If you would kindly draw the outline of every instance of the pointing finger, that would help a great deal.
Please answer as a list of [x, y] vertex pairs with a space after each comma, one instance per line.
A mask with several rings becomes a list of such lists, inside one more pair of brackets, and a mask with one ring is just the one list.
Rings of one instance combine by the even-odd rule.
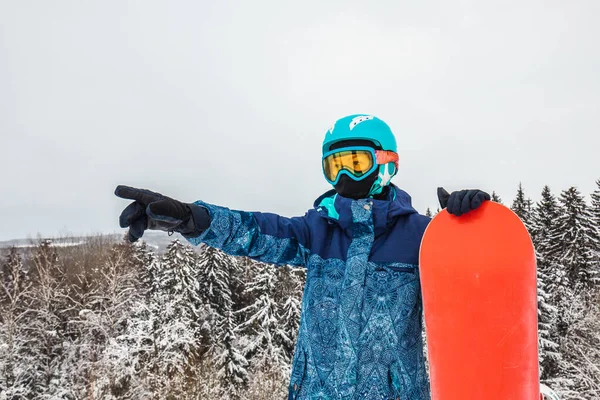
[[123, 185], [119, 185], [115, 190], [115, 195], [118, 197], [138, 201], [144, 205], [148, 205], [152, 202], [163, 199], [164, 197], [163, 195], [144, 189], [140, 189], [127, 186]]

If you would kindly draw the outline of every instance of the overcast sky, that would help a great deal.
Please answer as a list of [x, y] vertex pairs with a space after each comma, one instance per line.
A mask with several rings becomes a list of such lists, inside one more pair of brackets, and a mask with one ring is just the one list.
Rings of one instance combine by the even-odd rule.
[[118, 231], [118, 214], [128, 203], [113, 196], [114, 186], [124, 184], [152, 189], [184, 201], [202, 200], [236, 209], [276, 212], [287, 216], [302, 215], [328, 186], [321, 173], [320, 145], [326, 131], [336, 118], [355, 113], [374, 114], [387, 121], [397, 135], [401, 171], [393, 182], [410, 193], [419, 212], [438, 206], [434, 189], [441, 184], [451, 190], [474, 187], [496, 192], [510, 203], [521, 180], [528, 195], [537, 200], [543, 185], [548, 183], [556, 194], [572, 184], [588, 195], [600, 176], [600, 29], [600, 1], [525, 0], [515, 1], [247, 1], [56, 1], [0, 0], [0, 240], [40, 235], [79, 234]]

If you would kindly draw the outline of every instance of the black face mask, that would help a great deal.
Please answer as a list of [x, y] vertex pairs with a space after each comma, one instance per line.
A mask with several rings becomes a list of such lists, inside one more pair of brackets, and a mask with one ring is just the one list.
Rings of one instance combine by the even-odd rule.
[[362, 180], [358, 181], [353, 180], [352, 178], [344, 174], [340, 178], [338, 182], [334, 187], [336, 191], [340, 196], [353, 199], [361, 199], [369, 197], [369, 193], [379, 174], [379, 168]]
[[[356, 181], [343, 173], [334, 188], [340, 196], [357, 200], [369, 197], [369, 193], [374, 183], [377, 179], [379, 173], [379, 169], [376, 169], [375, 171], [360, 181]], [[330, 150], [334, 150], [345, 147], [356, 146], [363, 146], [370, 147], [377, 150], [381, 149], [380, 147], [369, 141], [365, 140], [349, 140], [336, 143], [331, 146]]]

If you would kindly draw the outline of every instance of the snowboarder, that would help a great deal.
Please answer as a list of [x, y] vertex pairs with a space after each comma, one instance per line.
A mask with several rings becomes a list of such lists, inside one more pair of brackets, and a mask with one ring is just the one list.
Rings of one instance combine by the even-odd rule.
[[[195, 245], [203, 243], [235, 256], [247, 256], [266, 263], [307, 267], [307, 277], [302, 304], [301, 320], [289, 388], [289, 399], [386, 399], [421, 400], [430, 398], [428, 380], [424, 362], [422, 338], [422, 311], [418, 262], [421, 239], [430, 218], [417, 213], [408, 194], [390, 182], [399, 170], [396, 139], [388, 125], [376, 116], [352, 115], [340, 119], [326, 132], [322, 148], [322, 163], [325, 178], [334, 188], [316, 200], [314, 207], [301, 217], [287, 218], [268, 213], [236, 211], [203, 202], [184, 203], [147, 190], [118, 185], [115, 193], [118, 197], [134, 200], [120, 215], [120, 227], [129, 228], [129, 240], [133, 242], [142, 237], [145, 228], [179, 232]], [[481, 190], [462, 190], [449, 194], [442, 190], [438, 192], [441, 205], [457, 217], [475, 208], [491, 197]]]

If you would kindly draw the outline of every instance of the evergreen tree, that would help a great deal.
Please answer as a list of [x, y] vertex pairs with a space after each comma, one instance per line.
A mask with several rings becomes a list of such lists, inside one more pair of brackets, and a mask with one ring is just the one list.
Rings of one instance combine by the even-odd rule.
[[208, 246], [204, 246], [201, 253], [199, 263], [204, 301], [207, 306], [209, 324], [207, 328], [209, 333], [205, 336], [215, 339], [209, 343], [217, 374], [223, 391], [230, 398], [234, 399], [239, 398], [241, 389], [246, 385], [248, 377], [247, 368], [248, 362], [239, 349], [239, 342], [235, 330], [237, 323], [233, 308], [232, 291], [233, 281], [239, 272], [237, 260], [214, 248]]
[[597, 226], [600, 227], [600, 179], [596, 180], [596, 182], [597, 187], [591, 196], [592, 200], [592, 208], [593, 218]]
[[185, 245], [178, 240], [174, 240], [168, 247], [161, 261], [160, 270], [157, 277], [159, 286], [162, 292], [180, 299], [181, 308], [180, 315], [186, 315], [195, 320], [199, 320], [202, 316], [204, 309], [203, 305], [204, 303], [201, 293], [201, 286], [199, 278], [200, 260], [197, 254], [191, 246]]
[[[152, 286], [153, 282], [157, 282], [156, 275], [157, 271], [153, 270], [149, 270], [149, 266], [154, 266], [158, 265], [155, 263], [156, 257], [155, 253], [150, 249], [145, 241], [139, 241], [131, 245], [131, 258], [130, 256], [131, 267], [137, 271], [139, 275], [139, 281], [136, 288], [141, 292], [146, 293]], [[126, 243], [129, 243], [127, 239]]]
[[600, 363], [600, 310], [598, 302], [589, 304], [585, 307], [579, 299], [575, 297], [567, 311], [571, 317], [561, 344], [561, 350], [562, 358], [559, 365], [560, 369], [556, 377], [549, 382], [558, 392], [562, 399], [600, 399], [600, 371], [598, 367]]
[[237, 329], [250, 335], [249, 340], [244, 350], [247, 357], [253, 358], [253, 362], [263, 368], [286, 366], [286, 359], [280, 343], [277, 343], [279, 329], [278, 324], [279, 305], [275, 299], [276, 276], [274, 266], [267, 264], [257, 263], [257, 273], [253, 280], [249, 282], [246, 290], [253, 295], [255, 300], [252, 304], [240, 310], [239, 314], [246, 317]]
[[525, 197], [525, 194], [521, 183], [519, 183], [517, 194], [511, 206], [511, 210], [522, 220], [531, 235], [533, 230], [531, 225], [532, 211], [532, 205], [533, 203], [531, 199]]
[[600, 178], [596, 182], [597, 187], [595, 191], [591, 194], [591, 208], [592, 220], [595, 228], [594, 249], [595, 254], [596, 270], [600, 272]]
[[208, 246], [203, 246], [198, 265], [201, 278], [201, 291], [203, 296], [203, 300], [210, 308], [212, 312], [217, 314], [221, 318], [225, 318], [228, 313], [232, 308], [232, 295], [230, 287], [230, 277], [231, 273], [235, 268], [235, 260], [228, 256], [223, 252]]
[[68, 323], [71, 340], [65, 343], [65, 364], [69, 364], [71, 392], [77, 397], [100, 397], [104, 394], [108, 393], [117, 398], [121, 398], [131, 389], [131, 385], [136, 379], [134, 369], [122, 338], [127, 332], [128, 324], [133, 316], [132, 309], [141, 296], [136, 289], [140, 278], [140, 270], [136, 268], [133, 246], [127, 243], [116, 243], [111, 246], [106, 258], [97, 268], [101, 273], [101, 278], [97, 278], [95, 284], [86, 296], [80, 296], [83, 301], [75, 305], [79, 310], [78, 315], [70, 318]]
[[540, 200], [536, 205], [532, 216], [533, 236], [536, 237], [535, 246], [538, 253], [538, 267], [540, 267], [540, 260], [542, 268], [549, 269], [551, 264], [556, 260], [559, 255], [558, 249], [552, 245], [552, 236], [555, 235], [558, 228], [557, 221], [558, 217], [561, 212], [555, 196], [551, 192], [550, 188], [546, 185], [542, 191]]
[[558, 309], [552, 305], [554, 302], [550, 292], [556, 284], [560, 284], [561, 280], [556, 273], [554, 260], [556, 255], [550, 252], [550, 234], [556, 230], [556, 219], [558, 215], [558, 205], [549, 187], [545, 186], [542, 191], [541, 200], [536, 205], [532, 212], [528, 212], [528, 205], [520, 186], [514, 208], [519, 212], [527, 214], [525, 218], [529, 224], [529, 230], [533, 240], [536, 253], [537, 265], [538, 330], [539, 342], [539, 357], [542, 379], [550, 378], [557, 373], [560, 357], [556, 324], [557, 322], [556, 316]]
[[169, 307], [160, 301], [167, 298], [162, 294], [158, 277], [161, 271], [161, 264], [159, 259], [148, 247], [144, 241], [139, 241], [133, 247], [131, 266], [138, 276], [137, 289], [135, 296], [129, 310], [130, 315], [124, 333], [111, 342], [107, 350], [107, 354], [113, 354], [119, 361], [118, 369], [120, 374], [128, 382], [126, 396], [121, 397], [134, 399], [139, 398], [156, 398], [160, 390], [160, 371], [158, 366], [162, 364], [161, 356], [164, 346], [163, 332], [159, 328], [163, 310]]
[[17, 249], [13, 247], [9, 251], [0, 271], [0, 396], [4, 395], [7, 399], [18, 398], [32, 398], [26, 372], [23, 367], [32, 365], [24, 357], [26, 341], [26, 332], [23, 328], [22, 320], [27, 310], [28, 297], [31, 284], [24, 270], [21, 257]]
[[425, 216], [429, 217], [433, 217], [433, 215], [430, 208], [429, 207], [426, 209]]
[[[199, 337], [199, 322], [204, 316], [204, 302], [201, 293], [201, 284], [199, 278], [199, 258], [197, 254], [191, 246], [183, 244], [178, 240], [174, 240], [168, 247], [160, 262], [160, 269], [158, 278], [161, 295], [170, 297], [174, 301], [177, 309], [173, 311], [175, 317], [180, 318], [187, 325], [189, 324], [190, 331], [194, 333], [193, 337]], [[193, 352], [196, 350], [189, 349]]]
[[[542, 281], [543, 290], [549, 295], [553, 293], [557, 293], [557, 285], [561, 284], [562, 280], [559, 265], [557, 265], [557, 260], [560, 255], [559, 249], [553, 243], [552, 238], [558, 234], [558, 229], [557, 220], [560, 213], [560, 208], [555, 197], [548, 186], [544, 186], [541, 195], [541, 199], [536, 205], [531, 219], [532, 231], [536, 253], [538, 276], [538, 281]], [[549, 302], [553, 303], [552, 297]]]
[[558, 215], [556, 229], [551, 236], [552, 246], [550, 252], [558, 255], [558, 263], [563, 267], [571, 289], [581, 294], [583, 290], [593, 287], [598, 279], [598, 272], [594, 263], [594, 250], [598, 245], [596, 238], [596, 229], [593, 224], [590, 211], [583, 197], [574, 186], [561, 193], [559, 200], [561, 204], [562, 212]]
[[159, 398], [170, 397], [179, 398], [183, 397], [194, 370], [194, 361], [199, 357], [200, 325], [205, 318], [198, 279], [198, 257], [190, 246], [184, 245], [176, 239], [167, 248], [166, 252], [161, 258], [148, 267], [148, 272], [153, 282], [150, 283], [148, 312], [141, 311], [137, 316], [136, 326], [130, 327], [138, 331], [149, 323], [152, 331], [152, 352], [148, 357], [149, 366], [147, 370], [150, 390]]
[[68, 375], [63, 369], [64, 355], [63, 343], [67, 341], [65, 335], [66, 319], [64, 315], [70, 308], [64, 285], [64, 276], [57, 254], [50, 240], [44, 240], [36, 248], [33, 256], [32, 277], [31, 300], [28, 304], [28, 309], [23, 319], [24, 328], [28, 333], [24, 347], [26, 352], [24, 356], [31, 364], [24, 366], [29, 381], [35, 397], [50, 396], [57, 398], [66, 398], [69, 392]]
[[590, 295], [589, 286], [594, 284], [595, 277], [593, 272], [590, 248], [590, 236], [591, 228], [589, 212], [582, 195], [572, 186], [561, 193], [559, 200], [559, 208], [554, 227], [548, 234], [550, 244], [546, 250], [551, 269], [550, 294], [553, 305], [557, 308], [555, 328], [551, 339], [559, 345], [560, 357], [545, 364], [548, 369], [545, 377], [550, 377], [562, 387], [569, 389], [573, 395], [581, 397], [572, 388], [581, 386], [580, 376], [585, 368], [580, 368], [589, 362], [582, 350], [576, 343], [596, 340], [583, 337], [588, 336], [581, 324], [586, 317], [593, 299]]
[[247, 373], [248, 362], [244, 356], [237, 348], [237, 339], [235, 329], [235, 316], [231, 307], [227, 312], [220, 328], [221, 351], [217, 353], [215, 365], [217, 369], [217, 376], [221, 383], [222, 389], [227, 398], [232, 399], [245, 398], [242, 396], [243, 388], [247, 385], [248, 379], [248, 371]]
[[272, 265], [255, 262], [251, 270], [254, 275], [247, 284], [246, 293], [252, 297], [252, 303], [238, 312], [243, 322], [238, 326], [237, 330], [245, 334], [242, 341], [245, 355], [250, 360], [248, 391], [254, 393], [266, 392], [272, 394], [272, 398], [279, 398], [283, 397], [281, 382], [289, 379], [290, 366], [283, 341], [287, 330], [279, 326], [281, 310], [277, 295], [280, 283], [277, 279], [276, 268]]
[[538, 269], [537, 274], [537, 290], [538, 312], [538, 329], [539, 351], [539, 363], [541, 371], [541, 379], [546, 379], [554, 376], [557, 371], [557, 365], [561, 358], [559, 350], [558, 338], [556, 336], [556, 314], [558, 309], [550, 304], [550, 295], [547, 289], [546, 280], [543, 274]]
[[213, 355], [219, 351], [214, 347], [219, 345], [220, 340], [225, 333], [226, 319], [228, 318], [229, 312], [233, 310], [233, 304], [231, 288], [230, 276], [237, 266], [235, 260], [218, 250], [208, 246], [203, 246], [199, 259], [198, 266], [201, 285], [200, 290], [203, 303], [206, 307], [206, 322], [203, 329], [204, 337], [208, 340], [203, 343], [206, 347], [212, 350]]
[[491, 196], [491, 200], [497, 203], [502, 204], [502, 200], [497, 194], [495, 191], [493, 191]]

